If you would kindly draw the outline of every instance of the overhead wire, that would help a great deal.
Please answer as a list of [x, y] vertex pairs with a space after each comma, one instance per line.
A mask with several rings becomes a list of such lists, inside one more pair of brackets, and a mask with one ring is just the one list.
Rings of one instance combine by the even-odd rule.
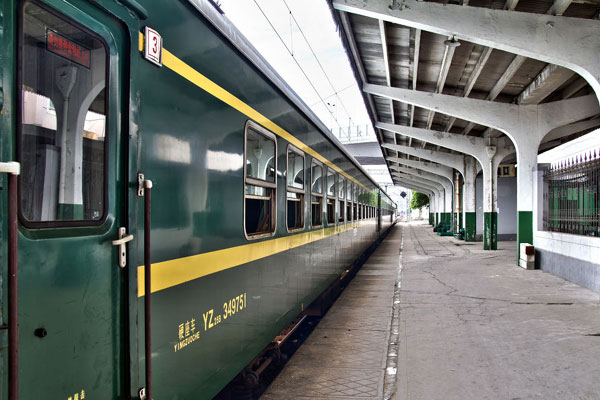
[[[264, 11], [260, 6], [257, 1], [258, 0], [253, 0], [259, 10], [283, 45], [291, 56], [298, 67], [312, 88], [319, 98], [324, 107], [335, 121], [339, 129], [343, 130], [341, 125], [337, 118], [330, 109], [325, 101], [306, 72], [302, 67], [294, 55], [292, 50], [288, 46], [281, 36]], [[289, 9], [286, 3], [286, 8], [287, 8], [299, 29], [301, 31], [300, 27], [299, 27], [295, 18]], [[328, 75], [326, 76], [328, 81], [329, 81]], [[306, 40], [304, 34], [302, 34], [305, 39]]]
[[283, 0], [283, 2], [286, 7], [299, 30], [303, 38], [309, 49], [316, 61], [328, 82], [338, 98], [344, 111], [348, 116], [351, 120], [352, 119], [350, 114], [347, 110], [341, 98], [337, 94], [339, 93], [331, 81], [328, 75], [315, 52], [310, 43], [299, 24], [290, 8], [289, 7], [286, 0]]

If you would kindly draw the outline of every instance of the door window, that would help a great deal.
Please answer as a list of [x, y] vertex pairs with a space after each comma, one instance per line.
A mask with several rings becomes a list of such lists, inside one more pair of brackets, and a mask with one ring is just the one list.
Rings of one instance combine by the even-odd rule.
[[48, 225], [67, 225], [74, 222], [86, 224], [98, 224], [104, 219], [106, 212], [106, 141], [107, 94], [106, 85], [108, 73], [106, 45], [92, 34], [32, 3], [26, 3], [23, 8], [20, 92], [21, 104], [21, 117], [19, 133], [19, 157], [22, 167], [19, 201], [21, 217], [24, 223]]

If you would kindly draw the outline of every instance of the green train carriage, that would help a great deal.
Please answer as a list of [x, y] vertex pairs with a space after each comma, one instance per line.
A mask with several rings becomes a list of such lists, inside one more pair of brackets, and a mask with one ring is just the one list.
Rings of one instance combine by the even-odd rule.
[[[138, 398], [140, 388], [145, 387], [144, 324], [144, 250], [149, 250], [152, 264], [151, 314], [153, 399], [210, 399], [394, 223], [394, 205], [303, 104], [211, 3], [203, 1], [122, 1], [46, 0], [26, 1], [4, 0], [0, 14], [1, 150], [3, 160], [17, 160], [20, 165], [17, 194], [8, 173], [2, 175], [2, 195], [2, 283], [2, 398], [14, 400], [17, 386], [19, 399], [55, 398], [68, 400]], [[152, 181], [150, 246], [144, 246], [144, 197], [140, 196], [139, 174]], [[18, 273], [18, 299], [9, 301], [16, 287], [8, 287], [13, 267]], [[11, 231], [11, 204], [17, 207], [17, 231]], [[9, 339], [9, 331], [18, 326], [18, 335]]]

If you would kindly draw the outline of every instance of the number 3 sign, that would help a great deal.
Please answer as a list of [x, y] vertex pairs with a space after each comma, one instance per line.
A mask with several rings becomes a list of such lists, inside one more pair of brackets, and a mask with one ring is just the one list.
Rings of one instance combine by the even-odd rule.
[[154, 30], [148, 27], [145, 27], [144, 32], [145, 40], [144, 57], [151, 62], [159, 66], [162, 66], [162, 37]]

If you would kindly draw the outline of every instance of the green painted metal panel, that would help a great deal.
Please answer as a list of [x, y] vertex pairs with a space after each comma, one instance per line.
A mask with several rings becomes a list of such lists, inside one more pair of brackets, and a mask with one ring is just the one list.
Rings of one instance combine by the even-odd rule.
[[[126, 60], [129, 53], [125, 32], [113, 18], [88, 2], [78, 1], [68, 2], [49, 0], [44, 3], [49, 10], [90, 30], [103, 39], [108, 47], [108, 116], [106, 122], [106, 135], [108, 143], [107, 186], [108, 215], [106, 221], [100, 226], [29, 229], [20, 226], [19, 250], [19, 398], [23, 400], [47, 398], [98, 398], [127, 398], [129, 390], [126, 386], [128, 367], [126, 348], [127, 292], [126, 270], [118, 268], [118, 249], [110, 243], [118, 237], [117, 229], [124, 224], [122, 201], [124, 197], [123, 172], [121, 149], [128, 135], [123, 129], [128, 123], [119, 117], [127, 115], [128, 102], [124, 96], [127, 92]], [[73, 217], [82, 216], [81, 206], [64, 207], [58, 211]], [[43, 337], [39, 334], [42, 329], [48, 334]]]
[[533, 211], [518, 211], [517, 220], [517, 254], [516, 261], [517, 265], [519, 264], [520, 254], [520, 243], [528, 243], [533, 244]]
[[483, 238], [484, 250], [497, 250], [497, 239], [498, 217], [498, 212], [484, 212], [484, 229]]
[[[141, 172], [154, 183], [152, 211], [152, 263], [156, 263], [250, 243], [243, 234], [243, 128], [248, 118], [166, 67], [160, 68], [144, 60], [136, 48], [141, 22], [121, 4], [113, 1], [49, 0], [45, 3], [103, 37], [110, 47], [108, 221], [99, 227], [21, 230], [19, 239], [21, 375], [21, 400], [48, 398], [68, 399], [85, 392], [85, 398], [120, 399], [135, 397], [144, 380], [142, 298], [137, 298], [137, 267], [142, 261], [143, 203], [136, 195], [136, 173]], [[377, 221], [373, 218], [357, 228], [277, 255], [207, 276], [152, 294], [153, 314], [155, 398], [211, 398], [257, 354], [267, 343], [343, 271], [377, 238]], [[370, 189], [363, 201], [376, 206], [378, 192], [370, 182], [268, 81], [185, 2], [146, 1], [149, 17], [144, 23], [161, 33], [167, 50], [251, 106], [353, 176]], [[1, 54], [0, 75], [4, 111], [0, 116], [0, 150], [5, 160], [13, 159], [15, 92], [15, 51], [16, 1], [4, 1], [0, 15]], [[288, 142], [278, 137], [277, 221], [276, 237], [292, 235], [285, 228], [285, 156]], [[111, 245], [121, 225], [136, 237], [128, 246], [128, 268], [117, 267], [117, 249]], [[242, 295], [248, 307], [224, 317], [223, 304]], [[48, 335], [42, 339], [34, 335], [34, 330], [44, 327]], [[388, 215], [382, 221], [384, 230], [392, 224]], [[384, 204], [391, 210], [395, 205], [385, 197]], [[73, 216], [81, 211], [72, 209], [63, 211]], [[2, 249], [6, 249], [6, 234], [2, 233]], [[0, 192], [4, 205], [7, 191]], [[1, 371], [6, 381], [5, 363]], [[307, 204], [304, 215], [311, 215]]]
[[476, 212], [466, 212], [465, 215], [465, 240], [468, 242], [475, 242], [476, 240]]

